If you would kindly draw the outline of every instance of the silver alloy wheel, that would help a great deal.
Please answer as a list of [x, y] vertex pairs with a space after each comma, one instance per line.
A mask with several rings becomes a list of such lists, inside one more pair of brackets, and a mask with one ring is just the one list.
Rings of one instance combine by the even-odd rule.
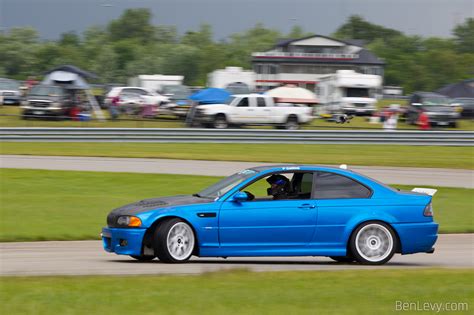
[[394, 244], [393, 237], [389, 230], [385, 226], [375, 223], [369, 224], [363, 227], [357, 234], [355, 242], [356, 248], [359, 255], [366, 260], [372, 262], [378, 262], [383, 260], [389, 256], [393, 249]]
[[183, 222], [178, 222], [171, 227], [168, 233], [166, 241], [169, 254], [177, 261], [182, 261], [187, 259], [191, 255], [194, 248], [194, 234], [190, 226]]

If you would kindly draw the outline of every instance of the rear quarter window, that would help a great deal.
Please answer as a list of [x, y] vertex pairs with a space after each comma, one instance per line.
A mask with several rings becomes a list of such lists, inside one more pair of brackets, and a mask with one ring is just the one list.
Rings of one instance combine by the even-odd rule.
[[372, 191], [367, 187], [357, 181], [345, 176], [329, 172], [316, 172], [315, 177], [314, 193], [313, 195], [315, 199], [342, 199], [365, 198], [370, 198]]

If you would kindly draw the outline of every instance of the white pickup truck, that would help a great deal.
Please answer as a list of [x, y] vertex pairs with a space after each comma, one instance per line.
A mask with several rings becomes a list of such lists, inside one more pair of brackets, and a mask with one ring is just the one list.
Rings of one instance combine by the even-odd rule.
[[207, 127], [207, 126], [221, 129], [226, 128], [230, 125], [273, 125], [278, 128], [283, 128], [291, 130], [299, 129], [300, 124], [308, 123], [313, 119], [311, 107], [304, 105], [288, 103], [275, 103], [274, 97], [258, 94], [244, 94], [240, 95], [234, 95], [228, 100], [226, 104], [220, 104], [198, 105], [192, 121], [200, 123]]

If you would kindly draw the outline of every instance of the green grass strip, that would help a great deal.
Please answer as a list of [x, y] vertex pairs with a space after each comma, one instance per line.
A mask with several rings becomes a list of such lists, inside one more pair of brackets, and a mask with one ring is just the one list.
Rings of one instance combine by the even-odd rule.
[[0, 309], [2, 314], [141, 314], [340, 314], [378, 314], [397, 313], [397, 303], [433, 304], [465, 311], [456, 313], [472, 314], [474, 304], [473, 269], [464, 270], [430, 269], [402, 270], [379, 270], [273, 272], [252, 273], [241, 270], [237, 271], [210, 273], [196, 276], [115, 276], [59, 277], [1, 277]]

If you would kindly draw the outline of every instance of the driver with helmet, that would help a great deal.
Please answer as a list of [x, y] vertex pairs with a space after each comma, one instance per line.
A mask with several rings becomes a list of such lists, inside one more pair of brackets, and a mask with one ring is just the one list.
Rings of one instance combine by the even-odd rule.
[[269, 177], [265, 180], [270, 184], [270, 186], [267, 190], [267, 194], [273, 196], [273, 200], [277, 200], [288, 199], [290, 198], [290, 182], [288, 178], [282, 175], [278, 174], [274, 174]]

